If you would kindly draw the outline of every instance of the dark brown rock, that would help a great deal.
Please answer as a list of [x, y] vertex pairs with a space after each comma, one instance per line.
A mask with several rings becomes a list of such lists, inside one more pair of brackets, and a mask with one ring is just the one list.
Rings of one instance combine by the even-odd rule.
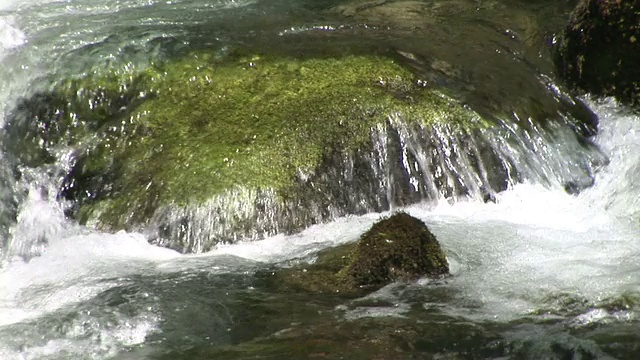
[[623, 101], [638, 104], [640, 89], [640, 0], [581, 0], [573, 12], [569, 23], [561, 36], [555, 57], [557, 68], [561, 75], [573, 85], [596, 95], [614, 96]]
[[423, 222], [403, 212], [399, 212], [373, 225], [371, 229], [360, 238], [347, 271], [347, 275], [357, 286], [372, 287], [377, 288], [398, 280], [414, 279], [423, 276], [438, 276], [448, 274], [449, 270], [447, 261], [438, 241]]
[[364, 292], [378, 289], [393, 282], [411, 280], [426, 276], [438, 278], [449, 273], [448, 261], [438, 241], [422, 221], [403, 212], [399, 212], [374, 224], [357, 242], [322, 251], [314, 264], [275, 271], [269, 279], [282, 291], [305, 291], [313, 293], [337, 293], [349, 296], [354, 295], [359, 296]]

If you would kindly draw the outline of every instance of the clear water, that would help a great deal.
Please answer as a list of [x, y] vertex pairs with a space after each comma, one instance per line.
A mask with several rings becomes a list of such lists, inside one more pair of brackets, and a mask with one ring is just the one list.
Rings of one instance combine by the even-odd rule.
[[[468, 201], [416, 204], [405, 210], [426, 222], [444, 247], [450, 262], [453, 277], [437, 285], [426, 279], [407, 284], [392, 284], [362, 299], [280, 293], [264, 284], [263, 277], [275, 268], [313, 261], [316, 251], [354, 240], [384, 214], [344, 217], [290, 236], [278, 235], [263, 240], [220, 246], [207, 254], [185, 255], [150, 245], [142, 233], [100, 233], [64, 219], [64, 204], [55, 200], [55, 193], [69, 155], [61, 151], [57, 166], [25, 172], [20, 180], [14, 179], [6, 155], [0, 153], [0, 223], [17, 208], [17, 221], [0, 229], [5, 251], [0, 274], [0, 359], [162, 359], [229, 358], [242, 353], [224, 352], [257, 339], [287, 339], [292, 344], [309, 336], [327, 339], [326, 323], [339, 334], [372, 318], [363, 341], [389, 336], [388, 323], [420, 334], [426, 328], [444, 329], [439, 346], [406, 335], [393, 335], [414, 345], [414, 352], [434, 352], [455, 358], [634, 358], [640, 342], [640, 186], [640, 117], [611, 101], [587, 100], [602, 121], [595, 141], [610, 158], [610, 163], [596, 174], [595, 185], [577, 196], [568, 195], [560, 186], [523, 183], [497, 195], [496, 204]], [[0, 5], [0, 123], [17, 98], [49, 84], [46, 77], [80, 73], [116, 61], [143, 67], [146, 60], [202, 40], [181, 28], [220, 24], [215, 41], [224, 42], [227, 23], [220, 15], [230, 11], [243, 21], [262, 12], [267, 5], [246, 1], [201, 2], [197, 1], [4, 1]], [[284, 352], [273, 354], [257, 346], [253, 357], [293, 358]], [[363, 345], [345, 349], [333, 344], [346, 357]], [[71, 58], [77, 58], [74, 69], [67, 68]], [[551, 160], [561, 162], [561, 153]]]

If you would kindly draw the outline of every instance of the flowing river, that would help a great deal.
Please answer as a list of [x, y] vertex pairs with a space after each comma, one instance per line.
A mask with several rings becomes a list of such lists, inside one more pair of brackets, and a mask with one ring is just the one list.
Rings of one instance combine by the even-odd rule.
[[[599, 117], [598, 133], [592, 139], [609, 161], [595, 171], [593, 185], [572, 196], [560, 182], [525, 179], [496, 194], [494, 203], [475, 198], [420, 202], [403, 209], [424, 221], [438, 238], [450, 261], [452, 276], [446, 280], [391, 284], [359, 300], [301, 293], [283, 293], [269, 286], [264, 278], [279, 268], [312, 261], [319, 250], [354, 241], [386, 212], [340, 217], [297, 233], [216, 246], [212, 251], [200, 254], [184, 254], [150, 244], [144, 233], [127, 232], [105, 233], [83, 226], [64, 216], [68, 204], [57, 196], [62, 178], [68, 169], [70, 152], [61, 149], [54, 164], [33, 169], [15, 163], [12, 153], [0, 154], [0, 359], [295, 359], [299, 358], [390, 359], [634, 359], [640, 352], [640, 116], [609, 99], [584, 100]], [[303, 32], [329, 32], [341, 26], [321, 17], [314, 1], [190, 0], [161, 1], [151, 0], [3, 0], [0, 4], [0, 124], [4, 125], [18, 100], [47, 87], [57, 79], [86, 73], [97, 67], [121, 66], [137, 67], [193, 48], [208, 47], [224, 52], [227, 47], [250, 43], [263, 35], [272, 42], [261, 47], [279, 47], [277, 40]], [[574, 158], [571, 145], [550, 150], [532, 166], [544, 173], [570, 165]], [[476, 1], [481, 6], [499, 3]]]

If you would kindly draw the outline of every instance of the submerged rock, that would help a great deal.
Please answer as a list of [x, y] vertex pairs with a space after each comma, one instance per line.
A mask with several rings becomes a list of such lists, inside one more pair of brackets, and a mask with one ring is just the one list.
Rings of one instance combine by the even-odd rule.
[[313, 265], [296, 267], [275, 272], [271, 281], [275, 282], [276, 286], [284, 290], [305, 291], [320, 293], [334, 293], [353, 294], [358, 292], [375, 290], [396, 281], [411, 280], [426, 276], [437, 278], [449, 274], [448, 261], [438, 241], [423, 222], [403, 212], [399, 212], [376, 223], [355, 243], [341, 246], [321, 252]]
[[353, 321], [345, 321], [341, 318], [333, 319], [329, 316], [311, 323], [294, 323], [289, 327], [269, 335], [256, 338], [246, 342], [230, 345], [193, 348], [188, 350], [173, 350], [155, 357], [159, 360], [170, 360], [182, 357], [197, 360], [276, 359], [325, 359], [329, 360], [348, 359], [360, 360], [383, 359], [458, 359], [497, 358], [503, 349], [494, 345], [500, 338], [497, 332], [491, 328], [492, 324], [478, 325], [450, 317], [435, 315], [430, 318], [428, 323], [422, 320], [387, 317], [358, 319]]
[[561, 75], [576, 86], [597, 95], [614, 96], [621, 100], [636, 104], [640, 99], [640, 58], [640, 0], [621, 1], [581, 0], [573, 12], [569, 22], [560, 38], [560, 43], [556, 52], [556, 64]]

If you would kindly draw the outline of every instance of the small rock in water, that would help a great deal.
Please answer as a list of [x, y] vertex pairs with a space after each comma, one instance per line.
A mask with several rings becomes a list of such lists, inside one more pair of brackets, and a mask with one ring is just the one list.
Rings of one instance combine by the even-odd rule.
[[441, 276], [449, 273], [448, 263], [438, 241], [422, 221], [403, 212], [399, 212], [374, 224], [370, 230], [361, 237], [352, 256], [352, 261], [346, 271], [348, 277], [356, 286], [377, 288], [398, 280], [415, 279], [424, 276]]
[[583, 190], [590, 187], [594, 185], [595, 179], [593, 178], [584, 178], [565, 182], [564, 188], [567, 193], [571, 195], [577, 195]]
[[357, 242], [325, 250], [318, 255], [318, 259], [314, 264], [286, 269], [277, 272], [271, 278], [276, 286], [283, 290], [307, 291], [317, 293], [338, 293], [346, 296], [365, 290], [371, 292], [395, 281], [411, 280], [426, 276], [439, 277], [450, 274], [446, 257], [437, 240], [422, 221], [403, 212], [399, 212], [374, 224]]

